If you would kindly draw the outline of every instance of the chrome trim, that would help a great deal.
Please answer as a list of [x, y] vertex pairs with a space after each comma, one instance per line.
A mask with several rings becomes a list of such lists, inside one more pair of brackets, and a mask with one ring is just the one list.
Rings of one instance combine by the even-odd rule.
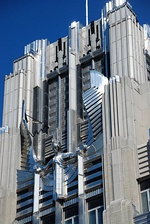
[[92, 183], [85, 185], [85, 190], [89, 190], [99, 185], [103, 184], [103, 180], [101, 178], [100, 180], [94, 181]]
[[85, 177], [85, 181], [88, 181], [98, 176], [100, 176], [104, 173], [102, 171], [98, 171], [93, 174], [89, 175]]
[[99, 189], [94, 190], [88, 193], [86, 193], [85, 198], [87, 199], [95, 196], [103, 193], [103, 188], [99, 188]]
[[53, 195], [53, 192], [51, 191], [47, 191], [49, 192], [45, 192], [45, 193], [40, 195], [39, 197], [39, 201], [40, 200]]
[[28, 192], [24, 194], [17, 196], [17, 201], [19, 201], [26, 198], [27, 197], [33, 195], [33, 191], [29, 192]]
[[31, 199], [29, 199], [21, 203], [17, 204], [17, 209], [22, 208], [27, 205], [32, 204], [33, 204], [33, 198]]
[[39, 204], [39, 208], [43, 208], [45, 206], [53, 204], [53, 199], [50, 199], [44, 202], [42, 202]]
[[23, 188], [30, 187], [28, 186], [33, 186], [34, 182], [34, 180], [33, 180], [26, 182], [22, 183], [18, 183], [18, 184], [17, 190], [19, 190]]
[[33, 211], [33, 206], [31, 205], [32, 206], [27, 209], [25, 209], [19, 212], [17, 212], [16, 217], [16, 218], [20, 217], [24, 215], [28, 215], [26, 214], [34, 212]]
[[68, 201], [64, 202], [64, 207], [63, 205], [64, 208], [74, 204], [78, 203], [78, 198], [74, 198]]
[[78, 193], [78, 189], [77, 188], [71, 191], [69, 191], [67, 196], [69, 197], [77, 194]]
[[55, 212], [55, 207], [52, 207], [43, 211], [40, 211], [39, 213], [39, 217], [42, 217], [53, 212]]

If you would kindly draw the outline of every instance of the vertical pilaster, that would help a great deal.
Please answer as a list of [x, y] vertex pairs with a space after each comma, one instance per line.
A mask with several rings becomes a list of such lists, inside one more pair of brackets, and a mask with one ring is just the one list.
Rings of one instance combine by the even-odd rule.
[[85, 203], [84, 190], [84, 178], [83, 174], [84, 176], [83, 169], [84, 171], [83, 166], [83, 156], [82, 158], [79, 154], [78, 157], [78, 208], [79, 220], [79, 224], [86, 224], [85, 209], [85, 205], [86, 201]]
[[70, 35], [69, 54], [69, 102], [68, 121], [68, 134], [67, 132], [68, 140], [68, 146], [69, 152], [75, 152], [77, 145], [77, 126], [76, 122], [77, 118], [76, 116], [77, 110], [77, 67], [76, 65], [78, 61], [79, 55], [79, 33], [78, 35], [79, 27], [79, 23], [75, 22], [73, 22], [70, 27]]
[[55, 223], [61, 223], [62, 221], [62, 217], [63, 209], [62, 211], [61, 201], [63, 197], [63, 169], [57, 164], [55, 164], [54, 179], [55, 177], [54, 181], [55, 185], [53, 189], [54, 190], [53, 195], [53, 196], [55, 200], [55, 206], [56, 210], [55, 215]]
[[40, 223], [39, 220], [39, 195], [40, 179], [40, 175], [35, 173], [34, 176], [34, 194], [33, 209], [33, 222], [34, 224], [38, 224]]

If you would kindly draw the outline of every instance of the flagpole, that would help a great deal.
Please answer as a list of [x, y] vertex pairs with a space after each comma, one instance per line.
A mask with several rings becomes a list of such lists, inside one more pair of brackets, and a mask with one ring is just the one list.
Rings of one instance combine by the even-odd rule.
[[88, 0], [86, 0], [86, 27], [88, 24]]

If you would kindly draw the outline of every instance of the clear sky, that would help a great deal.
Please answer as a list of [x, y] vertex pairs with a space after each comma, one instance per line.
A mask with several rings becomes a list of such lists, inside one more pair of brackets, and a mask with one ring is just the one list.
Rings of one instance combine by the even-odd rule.
[[[43, 39], [47, 38], [50, 42], [54, 42], [59, 38], [68, 35], [68, 28], [72, 21], [79, 21], [85, 26], [85, 0], [20, 0], [0, 0], [0, 80], [0, 127], [2, 124], [1, 120], [2, 118], [3, 92], [4, 92], [4, 77], [9, 74], [13, 72], [13, 61], [23, 55], [24, 50], [24, 46], [33, 41], [37, 39]], [[137, 15], [138, 20], [141, 25], [145, 23], [150, 24], [150, 0], [129, 0], [130, 3], [134, 11]], [[89, 22], [97, 19], [101, 17], [101, 10], [105, 4], [109, 0], [89, 0]]]

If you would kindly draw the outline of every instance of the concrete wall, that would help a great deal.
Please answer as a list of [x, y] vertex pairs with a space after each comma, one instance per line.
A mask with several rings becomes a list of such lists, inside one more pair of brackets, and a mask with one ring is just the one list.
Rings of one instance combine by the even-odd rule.
[[147, 143], [149, 126], [150, 124], [148, 116], [150, 109], [149, 99], [150, 95], [148, 87], [150, 83], [140, 84], [127, 77], [122, 78], [114, 77], [108, 86], [106, 86], [103, 102], [104, 138], [104, 171], [105, 191], [106, 209], [104, 213], [104, 223], [110, 224], [113, 223], [117, 224], [124, 223], [133, 223], [133, 217], [139, 212], [140, 214], [140, 197], [137, 180], [139, 171], [137, 153], [138, 145]]
[[143, 52], [144, 46], [144, 34], [143, 29], [139, 24], [137, 21], [136, 16], [129, 6], [127, 5], [118, 8], [109, 14], [109, 30], [110, 52], [110, 62], [111, 76], [118, 75], [121, 77], [126, 76], [127, 76], [134, 79], [140, 83], [144, 83], [147, 80], [146, 75], [145, 64], [145, 60]]
[[[26, 57], [24, 57], [14, 62], [14, 73], [9, 76], [6, 76], [5, 81], [4, 99], [3, 120], [3, 126], [8, 126], [8, 131], [0, 134], [0, 195], [0, 223], [10, 224], [15, 219], [16, 213], [16, 197], [17, 175], [17, 169], [20, 169], [21, 153], [20, 125], [22, 114], [22, 101], [25, 100], [26, 106], [26, 111], [28, 115], [32, 116], [32, 104], [34, 80], [33, 74], [34, 70], [33, 61], [33, 57], [29, 55]], [[32, 129], [32, 122], [29, 121], [29, 126], [30, 132]]]

